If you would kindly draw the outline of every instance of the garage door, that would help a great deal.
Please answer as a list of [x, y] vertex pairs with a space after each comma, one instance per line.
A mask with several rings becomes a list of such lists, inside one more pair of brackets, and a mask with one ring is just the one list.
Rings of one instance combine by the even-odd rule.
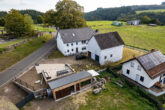
[[56, 99], [58, 99], [66, 96], [71, 94], [71, 87], [67, 87], [69, 88], [66, 88], [56, 92]]

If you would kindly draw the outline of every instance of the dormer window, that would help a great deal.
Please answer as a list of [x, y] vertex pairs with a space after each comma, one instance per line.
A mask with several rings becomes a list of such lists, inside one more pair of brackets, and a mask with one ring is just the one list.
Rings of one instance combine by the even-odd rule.
[[73, 43], [70, 44], [73, 46]]
[[141, 71], [141, 66], [139, 64], [137, 69], [140, 71]]
[[131, 67], [134, 67], [134, 62], [131, 62]]
[[69, 44], [66, 45], [69, 46]]
[[82, 44], [85, 44], [87, 42], [84, 40], [83, 39]]

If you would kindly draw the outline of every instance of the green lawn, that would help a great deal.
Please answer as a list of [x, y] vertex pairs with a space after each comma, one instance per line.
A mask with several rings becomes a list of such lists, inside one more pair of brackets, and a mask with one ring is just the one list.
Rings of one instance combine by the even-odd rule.
[[157, 13], [158, 12], [165, 12], [165, 9], [156, 9], [154, 10], [148, 10], [136, 11], [137, 14], [149, 12]]
[[122, 88], [114, 83], [117, 79], [114, 78], [110, 73], [104, 72], [101, 74], [104, 76], [110, 76], [111, 80], [111, 82], [106, 84], [106, 90], [102, 91], [100, 94], [96, 95], [95, 95], [91, 92], [86, 96], [87, 100], [86, 105], [80, 105], [79, 110], [157, 110], [155, 106], [149, 101], [145, 98], [141, 96], [140, 95], [140, 94], [133, 89], [132, 89], [128, 87], [124, 87]]
[[160, 50], [164, 53], [165, 53], [165, 26], [161, 26], [153, 27], [145, 25], [138, 26], [126, 25], [124, 22], [124, 25], [120, 27], [110, 25], [112, 24], [112, 21], [88, 21], [87, 24], [94, 29], [99, 29], [99, 32], [102, 33], [117, 31], [123, 39], [126, 45], [130, 45], [133, 46], [150, 50], [150, 49], [154, 48]]
[[38, 49], [45, 44], [41, 42], [44, 40], [47, 41], [51, 39], [53, 37], [49, 35], [45, 35], [45, 36], [31, 40], [32, 41], [26, 42], [26, 43], [19, 46], [15, 49], [13, 51], [2, 54], [0, 54], [0, 71], [2, 71], [7, 68], [19, 61], [33, 52]]
[[52, 32], [56, 32], [56, 30], [52, 28], [45, 27], [41, 26], [37, 26], [35, 25], [33, 26], [34, 30], [43, 31]]
[[15, 44], [24, 40], [26, 39], [19, 39], [17, 40], [11, 41], [6, 43], [0, 44], [0, 48], [4, 48], [11, 45]]

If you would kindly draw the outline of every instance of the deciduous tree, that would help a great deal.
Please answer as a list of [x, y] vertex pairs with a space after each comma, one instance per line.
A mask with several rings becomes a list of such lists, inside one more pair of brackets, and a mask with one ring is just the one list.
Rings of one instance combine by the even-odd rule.
[[5, 21], [6, 21], [5, 26], [5, 30], [6, 28], [7, 33], [12, 34], [18, 37], [19, 37], [26, 34], [26, 35], [31, 33], [31, 24], [26, 20], [27, 19], [23, 17], [25, 16], [23, 16], [16, 10], [12, 9], [7, 15]]

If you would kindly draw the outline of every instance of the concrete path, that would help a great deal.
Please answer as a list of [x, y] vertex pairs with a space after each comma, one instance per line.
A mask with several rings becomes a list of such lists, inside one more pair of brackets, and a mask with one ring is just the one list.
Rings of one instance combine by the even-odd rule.
[[14, 79], [18, 76], [20, 75], [29, 68], [36, 63], [47, 54], [54, 48], [56, 44], [55, 39], [54, 37], [52, 40], [51, 40], [39, 49], [31, 54], [31, 55], [28, 56], [16, 64], [2, 72], [1, 74], [0, 72], [0, 87], [1, 87], [5, 84]]

